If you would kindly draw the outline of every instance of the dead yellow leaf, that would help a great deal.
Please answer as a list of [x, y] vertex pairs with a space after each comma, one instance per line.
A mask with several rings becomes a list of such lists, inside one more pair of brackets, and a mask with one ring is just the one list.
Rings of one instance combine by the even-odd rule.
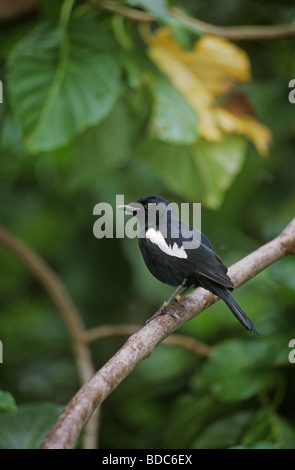
[[251, 76], [249, 59], [245, 52], [225, 39], [209, 35], [202, 36], [195, 44], [193, 50], [189, 51], [183, 50], [179, 44], [174, 40], [170, 28], [163, 27], [158, 29], [149, 39], [148, 53], [150, 57], [164, 74], [170, 79], [175, 88], [179, 90], [199, 116], [199, 132], [201, 136], [210, 141], [218, 141], [222, 140], [224, 133], [238, 133], [244, 135], [254, 143], [261, 154], [266, 154], [271, 140], [271, 133], [266, 127], [258, 122], [253, 115], [248, 113], [247, 106], [243, 103], [239, 105], [245, 108], [243, 112], [219, 104], [221, 97], [227, 97], [233, 89], [235, 83], [248, 81]]
[[271, 141], [271, 134], [268, 128], [260, 123], [251, 116], [242, 116], [235, 115], [223, 108], [217, 108], [216, 111], [217, 122], [224, 132], [229, 133], [237, 133], [245, 136], [252, 141], [261, 155], [267, 155], [269, 146]]

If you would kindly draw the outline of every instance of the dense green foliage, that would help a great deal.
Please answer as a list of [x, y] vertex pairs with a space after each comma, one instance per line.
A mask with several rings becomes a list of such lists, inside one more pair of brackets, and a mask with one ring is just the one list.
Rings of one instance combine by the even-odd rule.
[[[246, 94], [259, 118], [272, 132], [273, 140], [268, 156], [263, 158], [245, 137], [230, 134], [220, 142], [207, 142], [197, 134], [198, 116], [183, 97], [149, 59], [137, 22], [82, 2], [65, 1], [60, 12], [60, 1], [42, 0], [39, 11], [29, 18], [1, 26], [0, 77], [3, 84], [3, 101], [0, 105], [1, 138], [0, 143], [0, 222], [40, 254], [59, 275], [79, 309], [87, 327], [108, 324], [144, 323], [172, 290], [153, 279], [144, 266], [135, 239], [96, 239], [93, 235], [93, 207], [101, 200], [116, 206], [115, 194], [124, 194], [126, 203], [146, 194], [159, 194], [172, 201], [202, 202], [202, 230], [213, 243], [222, 259], [229, 265], [277, 235], [295, 214], [294, 158], [295, 130], [295, 105], [288, 101], [288, 83], [295, 75], [295, 40], [291, 38], [237, 43], [248, 54], [252, 68], [252, 79], [238, 88]], [[257, 327], [261, 336], [255, 337], [244, 331], [225, 306], [218, 302], [179, 331], [210, 344], [214, 351], [210, 358], [198, 356], [182, 348], [162, 345], [129, 376], [106, 401], [102, 407], [100, 447], [109, 448], [295, 448], [295, 365], [289, 362], [289, 341], [295, 337], [295, 260], [289, 257], [272, 266], [236, 291], [234, 296]], [[3, 345], [3, 362], [0, 366], [0, 448], [37, 447], [79, 385], [68, 332], [50, 299], [39, 282], [14, 255], [0, 245], [0, 339]], [[214, 2], [182, 0], [173, 3], [195, 17], [219, 25], [272, 24], [294, 20], [295, 12], [291, 2], [248, 2], [242, 1]], [[154, 2], [128, 0], [122, 3], [143, 8], [174, 29], [176, 38], [189, 48], [198, 36], [169, 17], [166, 0]], [[97, 369], [123, 344], [125, 338], [111, 337], [94, 342], [91, 347]]]

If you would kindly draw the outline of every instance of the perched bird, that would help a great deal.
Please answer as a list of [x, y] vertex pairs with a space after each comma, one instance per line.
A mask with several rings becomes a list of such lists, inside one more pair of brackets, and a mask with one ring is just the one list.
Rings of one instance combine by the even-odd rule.
[[[176, 287], [176, 289], [158, 312], [162, 311], [175, 296], [178, 301], [183, 296], [175, 295], [184, 287], [186, 292], [190, 289], [200, 286], [208, 290], [223, 300], [234, 315], [246, 329], [258, 334], [256, 328], [237, 303], [231, 296], [229, 292], [235, 287], [227, 273], [227, 268], [217, 254], [209, 240], [200, 232], [185, 224], [180, 220], [171, 207], [169, 202], [160, 196], [150, 195], [138, 199], [133, 203], [117, 207], [130, 213], [138, 219], [140, 227], [139, 246], [146, 265], [150, 272], [161, 282]], [[187, 247], [190, 241], [192, 248]]]

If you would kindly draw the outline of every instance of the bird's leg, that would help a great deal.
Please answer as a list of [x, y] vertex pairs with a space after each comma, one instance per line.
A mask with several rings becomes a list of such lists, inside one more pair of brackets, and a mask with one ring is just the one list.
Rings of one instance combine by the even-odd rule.
[[181, 296], [176, 296], [176, 295], [184, 286], [186, 282], [186, 279], [184, 279], [184, 280], [175, 290], [163, 304], [162, 307], [167, 307], [171, 301], [172, 301], [175, 296], [181, 298]]
[[192, 285], [190, 286], [185, 288], [185, 290], [180, 294], [182, 295], [177, 295], [176, 298], [177, 302], [178, 301], [182, 298], [183, 298], [185, 294], [189, 291], [194, 288], [194, 285]]
[[[158, 316], [162, 314], [165, 309], [173, 299], [176, 295], [184, 286], [187, 280], [185, 278], [184, 280], [175, 290], [163, 304], [156, 312], [156, 313], [145, 322], [148, 323], [153, 319]], [[172, 312], [166, 312], [168, 313], [179, 320], [179, 316], [176, 313]], [[181, 298], [181, 296], [177, 296], [176, 299], [177, 297]], [[184, 292], [187, 290], [186, 288]]]

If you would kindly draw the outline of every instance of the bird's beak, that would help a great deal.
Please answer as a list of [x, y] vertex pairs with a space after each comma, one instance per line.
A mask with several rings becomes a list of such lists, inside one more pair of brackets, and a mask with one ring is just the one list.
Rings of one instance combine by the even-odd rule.
[[127, 211], [125, 212], [130, 212], [132, 214], [137, 213], [140, 209], [140, 205], [136, 203], [130, 203], [132, 204], [125, 205], [121, 205], [117, 206], [117, 209]]
[[129, 212], [131, 212], [131, 214], [134, 210], [134, 208], [130, 205], [119, 205], [118, 204], [117, 209], [122, 210]]

